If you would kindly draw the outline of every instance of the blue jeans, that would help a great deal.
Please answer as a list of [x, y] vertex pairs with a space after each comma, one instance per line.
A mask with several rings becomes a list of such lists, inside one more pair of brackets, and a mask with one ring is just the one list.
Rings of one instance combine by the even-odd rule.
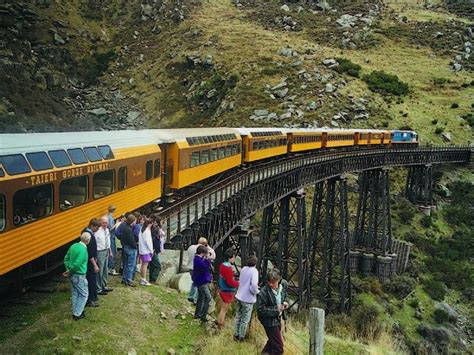
[[89, 292], [88, 291], [88, 283], [85, 275], [71, 274], [69, 278], [71, 284], [72, 298], [72, 311], [73, 315], [78, 317], [83, 313], [88, 297]]
[[[197, 303], [198, 291], [197, 287], [195, 286], [193, 282], [192, 281], [190, 291], [188, 296], [188, 300], [193, 302], [195, 304]], [[190, 272], [192, 279], [192, 269]]]
[[117, 251], [116, 246], [116, 239], [114, 231], [111, 231], [110, 236], [110, 247], [112, 255], [108, 257], [108, 269], [110, 270], [115, 269], [115, 259]]
[[123, 249], [124, 264], [123, 277], [123, 281], [129, 283], [133, 281], [136, 269], [137, 251], [137, 249], [132, 248], [128, 246], [124, 246]]
[[244, 302], [237, 300], [237, 306], [235, 318], [235, 331], [234, 335], [237, 337], [241, 338], [241, 339], [245, 337], [247, 330], [251, 317], [253, 308], [253, 304]]
[[195, 313], [194, 318], [199, 318], [204, 321], [207, 317], [207, 315], [211, 299], [212, 298], [210, 292], [209, 288], [209, 284], [206, 284], [202, 285], [197, 288], [198, 292], [198, 296]]

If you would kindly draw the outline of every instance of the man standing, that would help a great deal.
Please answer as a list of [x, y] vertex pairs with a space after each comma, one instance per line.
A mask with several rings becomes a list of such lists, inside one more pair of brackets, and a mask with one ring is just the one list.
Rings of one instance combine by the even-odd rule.
[[136, 220], [136, 216], [130, 213], [127, 217], [126, 221], [122, 223], [123, 227], [121, 229], [121, 240], [123, 249], [123, 262], [124, 266], [122, 283], [127, 286], [134, 287], [133, 280], [136, 269], [137, 253], [138, 249], [137, 243], [133, 234], [132, 227]]
[[91, 236], [90, 241], [87, 246], [88, 256], [87, 272], [86, 276], [88, 285], [88, 300], [86, 306], [94, 307], [98, 307], [97, 280], [96, 276], [99, 270], [97, 263], [97, 245], [95, 235], [100, 226], [100, 221], [96, 218], [92, 218], [89, 223], [89, 226], [82, 231], [82, 233], [87, 233]]
[[105, 295], [109, 292], [114, 290], [107, 287], [108, 275], [108, 259], [111, 254], [110, 245], [110, 233], [108, 227], [108, 216], [103, 216], [100, 220], [100, 227], [95, 234], [96, 241], [97, 245], [97, 262], [99, 269], [97, 276], [97, 289], [98, 295]]
[[[208, 246], [208, 242], [206, 238], [202, 237], [198, 239], [198, 243], [189, 247], [187, 251], [188, 257], [188, 268], [191, 275], [193, 274], [194, 262], [194, 258], [196, 254], [197, 248], [201, 245], [206, 247], [208, 252], [207, 257], [212, 262], [215, 260], [216, 256], [215, 252], [212, 248]], [[198, 295], [197, 288], [194, 283], [192, 283], [188, 297], [188, 301], [196, 304]]]
[[192, 280], [198, 291], [198, 295], [194, 317], [196, 319], [200, 319], [202, 323], [208, 322], [207, 315], [211, 298], [209, 287], [209, 285], [212, 281], [212, 276], [210, 271], [211, 261], [208, 257], [208, 251], [206, 247], [200, 244], [194, 257], [194, 269], [192, 275]]
[[288, 307], [288, 303], [286, 302], [287, 292], [287, 282], [281, 279], [280, 270], [274, 269], [269, 271], [268, 276], [268, 282], [257, 295], [257, 315], [259, 320], [263, 326], [268, 337], [268, 341], [262, 351], [262, 354], [283, 354], [284, 350], [283, 340], [281, 334], [281, 318], [286, 319], [286, 311]]
[[73, 244], [69, 249], [64, 259], [66, 271], [62, 274], [66, 277], [68, 277], [71, 284], [72, 300], [72, 316], [73, 320], [79, 320], [85, 317], [84, 310], [88, 297], [88, 283], [86, 278], [88, 259], [87, 245], [89, 244], [91, 237], [89, 233], [81, 233], [80, 242]]
[[116, 244], [115, 229], [116, 227], [115, 222], [113, 217], [113, 213], [116, 211], [116, 207], [113, 205], [109, 205], [107, 219], [108, 217], [108, 227], [110, 234], [110, 247], [111, 253], [109, 257], [108, 258], [108, 267], [110, 275], [116, 276], [118, 273], [115, 268], [115, 259], [117, 251]]

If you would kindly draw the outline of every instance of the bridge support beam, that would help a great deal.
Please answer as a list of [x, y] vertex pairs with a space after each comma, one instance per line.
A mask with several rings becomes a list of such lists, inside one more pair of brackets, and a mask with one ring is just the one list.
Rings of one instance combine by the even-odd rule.
[[389, 183], [389, 175], [387, 169], [375, 169], [364, 171], [359, 175], [359, 198], [353, 244], [356, 248], [360, 248], [368, 252], [374, 252], [385, 257], [391, 248], [392, 238], [390, 208]]
[[282, 277], [288, 281], [288, 291], [291, 301], [290, 308], [295, 307], [301, 308], [306, 306], [308, 287], [308, 275], [306, 225], [305, 200], [305, 196], [303, 192], [298, 192], [288, 196], [265, 208], [263, 212], [262, 229], [259, 245], [259, 267], [264, 283], [267, 272], [270, 268], [270, 262], [281, 271]]
[[433, 202], [432, 200], [433, 196], [433, 191], [432, 164], [428, 165], [417, 165], [408, 167], [408, 172], [406, 182], [405, 191], [405, 195], [408, 200], [415, 204], [427, 206], [431, 206]]
[[316, 184], [311, 215], [308, 247], [309, 251], [309, 293], [307, 303], [316, 297], [323, 304], [327, 312], [346, 312], [350, 310], [352, 297], [350, 265], [350, 243], [348, 223], [347, 190], [347, 180], [343, 178], [333, 178]]

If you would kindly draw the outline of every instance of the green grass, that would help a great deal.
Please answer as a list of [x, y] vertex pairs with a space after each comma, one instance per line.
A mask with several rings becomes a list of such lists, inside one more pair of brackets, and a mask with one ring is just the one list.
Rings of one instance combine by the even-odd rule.
[[[54, 294], [41, 297], [34, 306], [14, 306], [14, 318], [8, 318], [2, 325], [0, 332], [0, 347], [4, 353], [50, 353], [55, 351], [70, 353], [78, 351], [88, 353], [122, 353], [134, 350], [138, 353], [163, 353], [171, 347], [179, 353], [194, 353], [195, 347], [204, 334], [203, 328], [192, 319], [191, 309], [185, 297], [173, 290], [156, 286], [145, 288], [139, 287], [132, 289], [118, 285], [116, 280], [113, 284], [115, 290], [108, 295], [100, 297], [100, 308], [86, 308], [86, 319], [77, 322], [71, 321], [70, 308], [70, 294], [68, 284], [61, 284], [60, 291]], [[161, 312], [165, 314], [168, 319], [162, 319]], [[77, 335], [81, 340], [73, 339]]]

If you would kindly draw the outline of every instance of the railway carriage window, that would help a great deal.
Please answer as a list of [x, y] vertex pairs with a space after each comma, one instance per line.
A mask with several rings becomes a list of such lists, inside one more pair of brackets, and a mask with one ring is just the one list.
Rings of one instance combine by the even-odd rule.
[[218, 152], [218, 156], [220, 160], [221, 159], [225, 158], [225, 149], [224, 147], [220, 147]]
[[74, 164], [83, 164], [87, 162], [87, 159], [82, 150], [83, 149], [77, 148], [73, 149], [68, 149], [69, 156], [70, 156]]
[[121, 167], [120, 167], [118, 171], [118, 190], [122, 190], [126, 188], [127, 186], [127, 167], [125, 166]]
[[191, 154], [190, 167], [194, 167], [199, 165], [200, 163], [200, 152], [192, 152]]
[[205, 164], [209, 162], [209, 150], [203, 150], [202, 152], [201, 150], [200, 157], [200, 162], [201, 164]]
[[238, 150], [238, 145], [232, 145], [231, 148], [232, 153], [230, 154], [234, 155], [237, 155], [239, 153]]
[[61, 210], [66, 210], [66, 209], [80, 205], [87, 201], [88, 191], [88, 180], [87, 176], [81, 176], [61, 181], [59, 188], [59, 205]]
[[2, 195], [0, 195], [0, 232], [4, 230], [6, 223], [6, 212], [5, 197]]
[[48, 153], [54, 165], [58, 168], [69, 166], [73, 165], [72, 164], [70, 159], [66, 152], [63, 150], [55, 150], [53, 151], [49, 151]]
[[101, 161], [102, 159], [102, 158], [97, 149], [98, 148], [92, 147], [86, 147], [85, 149], [84, 147], [84, 152], [85, 152], [90, 162]]
[[105, 145], [103, 146], [99, 146], [98, 148], [102, 157], [106, 160], [114, 159], [114, 155], [110, 147], [111, 146]]
[[160, 159], [156, 159], [154, 162], [154, 178], [160, 177], [161, 174]]
[[93, 195], [94, 199], [97, 199], [106, 196], [110, 194], [114, 191], [114, 180], [115, 170], [108, 170], [102, 172], [96, 173], [93, 178]]
[[152, 178], [153, 174], [153, 169], [152, 160], [148, 160], [146, 163], [146, 181], [150, 180]]
[[13, 200], [13, 214], [14, 218], [13, 221], [16, 226], [41, 218], [52, 213], [53, 205], [53, 185], [50, 184], [43, 185], [16, 191], [14, 195]]
[[54, 168], [53, 167], [53, 165], [50, 160], [48, 156], [45, 152], [37, 152], [33, 153], [27, 153], [26, 156], [32, 168], [37, 171], [45, 170]]
[[31, 170], [24, 156], [20, 154], [13, 155], [0, 156], [0, 162], [3, 166], [3, 167], [9, 175], [14, 175], [26, 173], [31, 172]]
[[214, 161], [218, 160], [218, 150], [217, 148], [213, 148], [212, 150], [211, 148], [210, 155], [210, 160], [211, 162]]
[[226, 157], [230, 157], [232, 154], [232, 148], [230, 146], [226, 146], [225, 149], [225, 153]]

